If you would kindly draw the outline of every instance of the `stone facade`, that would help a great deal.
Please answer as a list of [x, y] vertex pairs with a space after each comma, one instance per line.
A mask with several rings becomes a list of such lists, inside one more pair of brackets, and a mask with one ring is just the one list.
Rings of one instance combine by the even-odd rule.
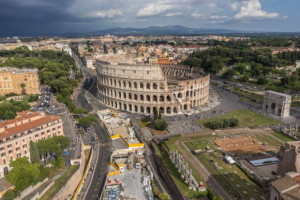
[[148, 114], [152, 114], [155, 107], [163, 114], [170, 115], [183, 113], [194, 107], [205, 104], [208, 100], [209, 96], [209, 90], [210, 76], [204, 74], [200, 68], [196, 68], [180, 65], [167, 65], [131, 64], [116, 64], [114, 65], [110, 63], [96, 60], [98, 99], [109, 107], [134, 113]]
[[291, 99], [292, 99], [290, 95], [287, 95], [285, 94], [272, 91], [266, 91], [264, 97], [263, 107], [263, 111], [269, 114], [283, 118], [289, 116], [290, 111]]
[[39, 85], [39, 81], [38, 70], [36, 69], [20, 69], [14, 68], [4, 67], [0, 69], [0, 96], [11, 93], [22, 94], [40, 94]]
[[36, 142], [55, 136], [63, 135], [63, 122], [60, 116], [45, 115], [45, 114], [41, 112], [36, 112], [24, 111], [19, 113], [15, 119], [4, 121], [0, 123], [0, 178], [5, 176], [9, 172], [10, 168], [9, 165], [10, 161], [14, 160], [18, 157], [26, 156], [26, 157], [30, 158], [30, 141]]
[[277, 174], [282, 176], [287, 173], [290, 172], [300, 172], [300, 142], [298, 141], [294, 141], [290, 142], [284, 143], [286, 144], [282, 146], [278, 154], [279, 160], [280, 160], [277, 167]]

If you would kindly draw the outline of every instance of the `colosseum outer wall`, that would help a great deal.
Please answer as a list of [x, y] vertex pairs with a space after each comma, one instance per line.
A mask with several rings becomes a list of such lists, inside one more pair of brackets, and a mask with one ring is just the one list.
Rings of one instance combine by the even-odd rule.
[[187, 66], [177, 65], [159, 65], [137, 64], [119, 64], [115, 65], [97, 60], [96, 62], [98, 97], [99, 100], [106, 105], [112, 108], [134, 113], [147, 114], [152, 114], [154, 107], [161, 110], [162, 114], [169, 115], [180, 114], [186, 112], [192, 108], [198, 106], [205, 104], [208, 100], [209, 96], [209, 91], [210, 75], [204, 75], [199, 68], [191, 68]]

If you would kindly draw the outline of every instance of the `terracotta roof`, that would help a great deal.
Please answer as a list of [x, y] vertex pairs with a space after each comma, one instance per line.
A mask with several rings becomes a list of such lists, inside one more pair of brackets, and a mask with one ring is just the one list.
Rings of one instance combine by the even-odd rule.
[[55, 116], [47, 115], [39, 119], [19, 125], [18, 126], [6, 129], [4, 132], [0, 133], [0, 139], [7, 138], [5, 137], [11, 136], [15, 134], [20, 133], [29, 129], [31, 129], [56, 120], [61, 119], [61, 117], [59, 116]]
[[26, 115], [23, 114], [26, 114], [26, 112], [22, 111], [24, 112], [19, 113], [22, 115], [24, 115], [24, 116], [18, 117], [14, 119], [10, 120], [7, 120], [0, 123], [0, 128], [2, 128], [6, 126], [6, 125], [13, 124], [20, 121], [31, 118], [37, 116], [42, 115], [41, 113], [35, 112], [28, 112], [28, 114]]

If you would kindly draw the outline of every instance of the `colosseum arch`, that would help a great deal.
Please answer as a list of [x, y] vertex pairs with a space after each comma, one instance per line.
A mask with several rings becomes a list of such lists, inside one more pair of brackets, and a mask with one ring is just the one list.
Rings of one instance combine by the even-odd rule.
[[157, 96], [155, 95], [153, 95], [153, 101], [157, 102]]
[[140, 88], [143, 89], [144, 87], [144, 85], [141, 81], [140, 86]]
[[160, 107], [159, 110], [161, 113], [162, 114], [166, 113], [164, 111], [164, 107]]
[[146, 110], [149, 115], [151, 112], [151, 108], [149, 107], [147, 107]]
[[140, 106], [140, 112], [143, 113], [144, 113], [144, 107], [142, 106]]
[[150, 95], [146, 95], [146, 100], [149, 101], [150, 101], [151, 97], [150, 99]]
[[144, 101], [144, 95], [142, 93], [140, 96], [140, 100], [143, 101]]
[[171, 108], [169, 107], [167, 107], [166, 112], [167, 114], [171, 114]]
[[160, 97], [160, 102], [164, 102], [164, 96], [162, 94]]
[[167, 98], [166, 98], [168, 102], [171, 102], [172, 100], [170, 95], [167, 95]]
[[177, 114], [178, 112], [178, 111], [177, 107], [174, 107], [173, 109], [173, 113]]
[[157, 89], [157, 84], [155, 83], [153, 83], [153, 89], [157, 90], [155, 89]]
[[134, 82], [134, 88], [137, 88], [137, 84], [138, 83]]

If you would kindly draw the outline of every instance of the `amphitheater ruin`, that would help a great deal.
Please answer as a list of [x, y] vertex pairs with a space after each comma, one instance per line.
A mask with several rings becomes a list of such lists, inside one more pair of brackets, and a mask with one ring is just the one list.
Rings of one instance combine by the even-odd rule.
[[96, 60], [97, 81], [97, 98], [106, 105], [111, 108], [133, 113], [148, 114], [152, 114], [155, 107], [163, 114], [168, 115], [172, 115], [185, 113], [195, 107], [205, 104], [209, 98], [209, 90], [210, 76], [203, 73], [202, 69], [198, 68], [181, 65], [158, 65], [127, 63], [112, 63], [102, 58]]

